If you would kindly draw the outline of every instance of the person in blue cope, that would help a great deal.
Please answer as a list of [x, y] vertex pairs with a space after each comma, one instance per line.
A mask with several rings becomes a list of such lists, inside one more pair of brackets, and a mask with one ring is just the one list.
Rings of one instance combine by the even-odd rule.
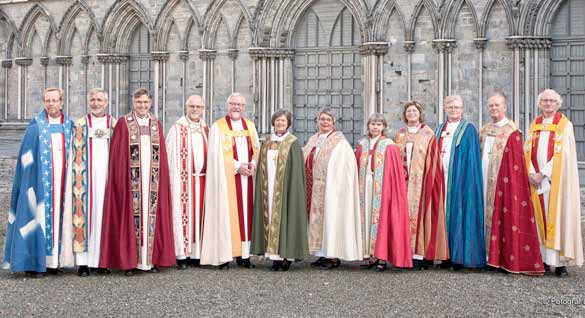
[[15, 272], [24, 272], [33, 277], [43, 277], [46, 273], [57, 275], [61, 273], [60, 267], [73, 267], [71, 227], [61, 228], [63, 211], [64, 193], [68, 158], [73, 122], [62, 112], [63, 98], [63, 90], [56, 88], [47, 88], [43, 94], [44, 109], [31, 120], [25, 132], [22, 144], [19, 152], [11, 197], [4, 253], [3, 268]]
[[463, 99], [458, 95], [452, 95], [445, 98], [444, 102], [447, 121], [439, 125], [435, 132], [438, 143], [445, 176], [446, 201], [445, 199], [446, 223], [450, 255], [450, 260], [443, 262], [441, 267], [459, 270], [464, 267], [469, 268], [482, 268], [486, 265], [484, 233], [483, 189], [482, 180], [482, 163], [480, 154], [479, 137], [476, 129], [473, 124], [462, 118], [464, 107]]

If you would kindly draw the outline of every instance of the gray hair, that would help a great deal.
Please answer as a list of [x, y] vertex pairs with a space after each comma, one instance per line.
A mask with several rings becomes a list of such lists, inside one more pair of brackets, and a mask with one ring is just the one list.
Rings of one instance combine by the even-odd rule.
[[244, 96], [241, 93], [237, 92], [232, 92], [234, 93], [230, 94], [226, 101], [226, 107], [228, 106], [227, 104], [229, 104], [230, 99], [232, 99], [234, 97], [241, 97], [244, 101], [244, 105], [246, 104], [246, 100]]
[[90, 98], [96, 94], [100, 93], [103, 94], [106, 100], [106, 102], [109, 102], [109, 97], [107, 93], [104, 89], [100, 88], [95, 88], [90, 91], [89, 91], [87, 96], [89, 100]]
[[488, 95], [488, 100], [493, 97], [500, 97], [504, 99], [504, 103], [507, 105], [508, 102], [508, 98], [506, 94], [502, 91], [497, 90], [492, 92]]
[[199, 95], [193, 94], [195, 95], [191, 95], [186, 99], [185, 104], [186, 107], [189, 102], [189, 101], [195, 98], [197, 98], [201, 99], [201, 102], [202, 100], [204, 105], [205, 103], [205, 102], [201, 96]]
[[379, 122], [383, 124], [384, 128], [381, 133], [384, 137], [386, 134], [386, 130], [388, 127], [387, 121], [382, 113], [372, 113], [368, 118], [366, 126], [366, 135], [370, 136], [369, 128], [369, 124], [373, 122]]
[[448, 105], [457, 101], [463, 108], [464, 106], [463, 98], [459, 95], [449, 95], [444, 98], [444, 105]]
[[546, 89], [540, 93], [537, 98], [537, 105], [540, 105], [541, 99], [542, 99], [544, 94], [546, 93], [550, 93], [554, 95], [557, 101], [559, 109], [562, 105], [563, 101], [561, 96], [559, 93], [552, 89]]
[[286, 118], [287, 122], [287, 129], [290, 128], [290, 127], [292, 123], [292, 115], [290, 111], [281, 108], [274, 112], [271, 118], [271, 123], [273, 127], [277, 118], [284, 116]]

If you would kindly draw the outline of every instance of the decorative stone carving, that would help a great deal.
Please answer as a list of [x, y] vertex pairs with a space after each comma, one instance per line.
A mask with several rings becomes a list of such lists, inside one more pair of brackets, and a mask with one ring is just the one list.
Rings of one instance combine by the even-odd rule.
[[157, 61], [167, 61], [169, 58], [169, 53], [167, 52], [151, 52], [151, 56], [152, 60]]
[[254, 48], [249, 48], [248, 51], [250, 55], [253, 59], [270, 58], [284, 59], [289, 58], [293, 58], [294, 54], [294, 50], [287, 48], [272, 48], [256, 47]]
[[55, 62], [59, 65], [71, 65], [72, 63], [72, 57], [70, 56], [59, 56], [55, 57]]
[[437, 40], [433, 40], [433, 48], [437, 50], [437, 52], [441, 52], [452, 53], [453, 49], [457, 47], [456, 40], [452, 39], [435, 39]]
[[361, 45], [360, 46], [360, 54], [363, 55], [385, 55], [388, 51], [388, 43], [384, 42], [368, 42]]
[[23, 57], [21, 58], [16, 58], [14, 61], [17, 65], [22, 66], [31, 66], [33, 62], [33, 59], [31, 58]]
[[475, 48], [481, 51], [485, 50], [486, 45], [488, 40], [487, 38], [478, 38], [474, 39]]
[[13, 64], [13, 61], [11, 60], [2, 60], [2, 68], [11, 68]]
[[41, 65], [46, 66], [49, 64], [50, 60], [50, 58], [48, 57], [40, 57], [40, 61]]
[[187, 51], [179, 51], [179, 58], [184, 61], [185, 61], [189, 59], [189, 52]]
[[404, 41], [404, 48], [407, 53], [413, 53], [415, 50], [415, 42], [413, 41]]
[[229, 49], [227, 55], [228, 53], [228, 57], [233, 60], [237, 59], [238, 55], [238, 52], [240, 52], [236, 49]]
[[204, 61], [210, 60], [214, 60], [217, 54], [217, 52], [216, 50], [204, 49], [200, 49], [199, 52], [199, 56], [201, 60], [206, 60]]

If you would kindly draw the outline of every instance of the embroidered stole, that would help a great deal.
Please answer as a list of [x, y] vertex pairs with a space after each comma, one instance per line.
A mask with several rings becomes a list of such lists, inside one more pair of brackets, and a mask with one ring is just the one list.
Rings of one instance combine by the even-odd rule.
[[[129, 138], [129, 157], [132, 188], [132, 200], [134, 219], [134, 224], [137, 247], [137, 259], [140, 260], [142, 255], [141, 247], [147, 244], [147, 261], [151, 263], [156, 222], [156, 215], [158, 204], [158, 200], [160, 156], [160, 138], [158, 124], [156, 120], [150, 119], [148, 129], [151, 145], [150, 180], [150, 189], [148, 198], [142, 198], [142, 187], [141, 164], [140, 155], [142, 151], [148, 151], [148, 149], [141, 149], [141, 129], [133, 113], [124, 116], [127, 123]], [[147, 216], [148, 222], [148, 237], [144, 238], [142, 234], [142, 218]], [[148, 200], [149, 211], [142, 211], [142, 200]]]

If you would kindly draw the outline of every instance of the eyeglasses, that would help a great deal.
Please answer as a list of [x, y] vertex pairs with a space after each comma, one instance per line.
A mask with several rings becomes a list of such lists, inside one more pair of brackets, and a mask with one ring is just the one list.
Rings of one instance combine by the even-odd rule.
[[229, 102], [228, 104], [231, 106], [244, 107], [245, 105], [246, 104], [240, 103]]
[[60, 99], [46, 99], [45, 102], [48, 103], [56, 103], [60, 102]]
[[555, 103], [558, 101], [555, 99], [542, 99], [539, 101], [546, 103]]
[[461, 109], [464, 107], [458, 106], [449, 106], [445, 107], [446, 110], [450, 110]]

